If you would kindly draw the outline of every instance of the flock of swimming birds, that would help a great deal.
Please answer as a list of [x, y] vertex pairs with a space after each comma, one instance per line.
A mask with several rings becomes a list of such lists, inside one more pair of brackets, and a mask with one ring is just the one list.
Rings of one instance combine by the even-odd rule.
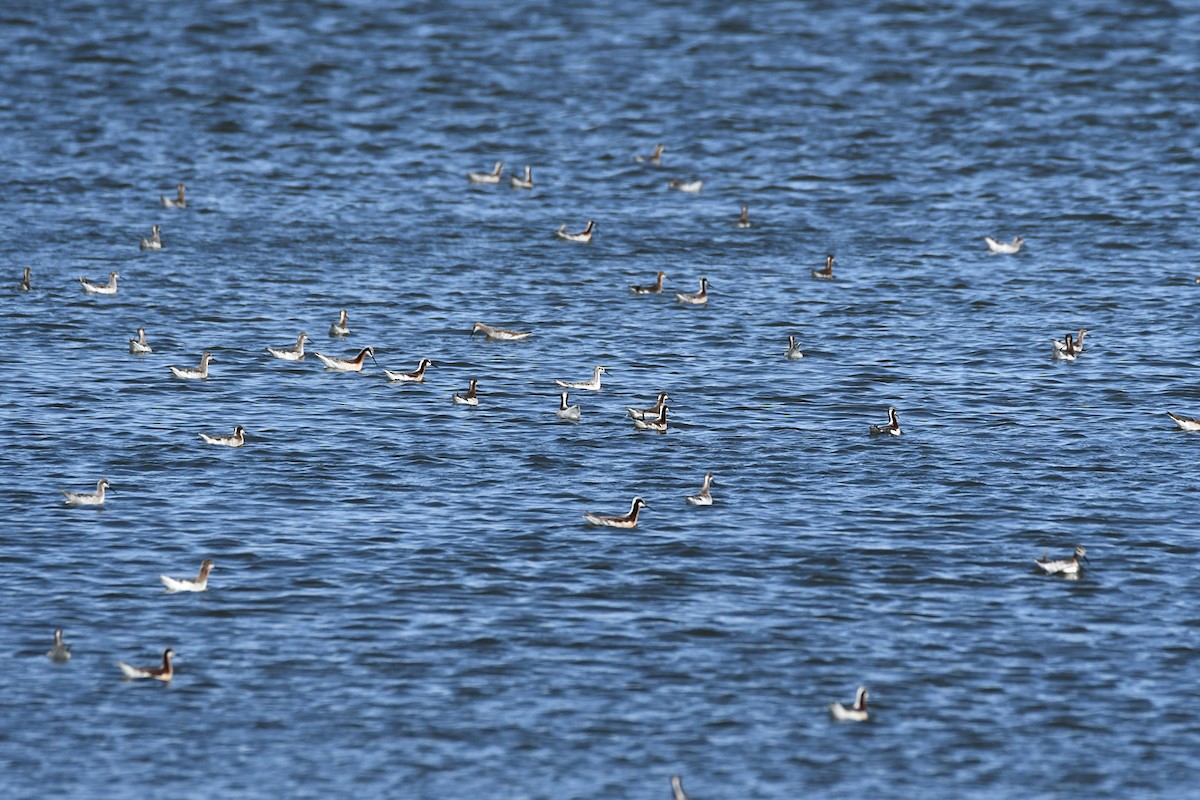
[[[581, 420], [581, 406], [570, 402], [570, 391], [600, 391], [605, 365], [595, 365], [591, 378], [575, 381], [559, 379], [554, 382], [561, 389], [556, 417], [572, 423]], [[661, 391], [651, 408], [626, 407], [636, 429], [667, 433], [669, 392]], [[1069, 558], [1051, 559], [1045, 554], [1033, 562], [1042, 573], [1077, 579], [1087, 558], [1085, 546], [1079, 545]], [[583, 513], [584, 521], [591, 525], [630, 529], [636, 527], [647, 501], [634, 496], [628, 514]], [[827, 705], [832, 719], [839, 722], [868, 721], [868, 688], [860, 685], [850, 706], [835, 702]], [[160, 665], [139, 668], [118, 661], [119, 670], [129, 679], [149, 678], [168, 683], [172, 678], [174, 649], [166, 648]], [[312, 353], [328, 371], [361, 372], [368, 357], [378, 366], [372, 346], [346, 357]], [[168, 593], [206, 591], [213, 561], [205, 558], [195, 579], [160, 578]], [[1074, 362], [1084, 351], [1085, 328], [1052, 341], [1054, 359]], [[93, 493], [61, 490], [68, 506], [104, 506], [109, 480], [100, 478]], [[488, 341], [523, 341], [534, 332], [510, 330], [476, 321], [469, 335], [482, 334]], [[197, 367], [168, 366], [171, 374], [178, 380], [208, 380], [212, 354], [204, 351]], [[398, 383], [422, 383], [433, 361], [422, 357], [414, 371], [382, 370], [387, 381]], [[246, 430], [238, 424], [231, 434], [198, 433], [205, 444], [237, 448], [246, 445]], [[287, 361], [304, 361], [307, 332], [300, 332], [293, 346], [265, 347], [270, 356]], [[867, 426], [871, 436], [900, 437], [902, 433], [896, 407], [887, 408], [887, 422]], [[83, 290], [90, 295], [116, 295], [120, 275], [114, 270], [103, 284], [80, 277]], [[710, 286], [706, 277], [700, 277], [698, 292], [674, 292], [676, 302], [686, 305], [706, 305]], [[554, 232], [559, 239], [583, 244], [591, 241], [598, 225], [590, 219], [580, 232], [568, 232], [566, 223]], [[706, 472], [700, 490], [684, 499], [692, 506], [712, 506], [714, 475]], [[988, 236], [983, 238], [991, 253], [1006, 255], [1019, 253], [1025, 241], [1020, 236], [1007, 243]], [[504, 164], [498, 161], [490, 172], [468, 172], [468, 182], [482, 185], [502, 183]], [[479, 406], [478, 378], [471, 378], [466, 389], [451, 395], [454, 405]], [[54, 630], [54, 648], [47, 654], [56, 664], [70, 660], [70, 648], [63, 640], [63, 629]], [[665, 273], [657, 272], [655, 283], [628, 287], [634, 295], [663, 295]], [[351, 335], [347, 310], [343, 309], [329, 330], [329, 337], [342, 338]], [[128, 345], [131, 353], [142, 355], [154, 352], [142, 327]], [[160, 197], [162, 208], [187, 209], [186, 188], [180, 183], [175, 197]], [[703, 180], [669, 180], [668, 189], [688, 193], [701, 192]], [[531, 166], [525, 166], [522, 175], [510, 175], [509, 182], [514, 189], [531, 189], [534, 185]], [[163, 249], [160, 227], [154, 224], [149, 237], [140, 239], [140, 249], [153, 251]], [[811, 270], [814, 280], [834, 280], [835, 255], [828, 254], [823, 268]], [[650, 156], [635, 156], [636, 162], [659, 167], [666, 148], [660, 143]], [[1167, 413], [1183, 431], [1200, 431], [1200, 420]], [[795, 336], [789, 336], [784, 356], [793, 361], [804, 357]], [[752, 227], [747, 205], [742, 205], [735, 225], [742, 230]], [[679, 775], [670, 778], [675, 800], [686, 800]], [[32, 289], [30, 269], [25, 267], [19, 290], [28, 291]]]

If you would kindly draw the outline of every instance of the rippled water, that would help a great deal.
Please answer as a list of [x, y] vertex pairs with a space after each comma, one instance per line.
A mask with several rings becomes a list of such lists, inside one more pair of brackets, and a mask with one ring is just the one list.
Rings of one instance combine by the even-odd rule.
[[[1199, 12], [1165, 3], [704, 3], [364, 3], [65, 4], [51, 12], [9, 6], [0, 17], [0, 228], [8, 284], [0, 297], [4, 445], [0, 480], [0, 641], [6, 678], [0, 717], [0, 794], [73, 796], [665, 798], [677, 772], [693, 798], [1183, 797], [1197, 774], [1197, 458], [1200, 435], [1176, 431], [1165, 410], [1196, 416]], [[388, 385], [373, 363], [359, 376], [269, 358], [305, 329], [315, 351], [346, 356], [369, 344], [390, 370], [435, 359], [425, 386]], [[575, 392], [583, 422], [559, 423], [554, 378], [585, 379], [597, 363], [611, 369], [601, 393]], [[181, 656], [171, 685], [122, 682], [115, 660], [151, 664], [168, 645]], [[1087, 544], [1091, 566], [1078, 582], [1039, 576], [1031, 560]], [[501, 159], [512, 173], [531, 163], [537, 188], [470, 187], [464, 175]], [[670, 433], [635, 432], [623, 407], [650, 405], [660, 389], [672, 393]], [[832, 724], [824, 706], [869, 685], [875, 719], [864, 725]], [[205, 556], [217, 562], [207, 594], [164, 596], [156, 576], [192, 574]], [[583, 511], [622, 513], [636, 494], [650, 504], [636, 531], [588, 528]], [[103, 474], [113, 485], [103, 510], [64, 508], [58, 489], [87, 490]], [[1049, 340], [1083, 326], [1092, 331], [1076, 363], [1053, 362]], [[476, 320], [534, 331], [527, 342], [497, 343], [466, 335]], [[215, 354], [207, 383], [173, 380], [167, 365], [194, 366], [205, 349]], [[117, 297], [84, 296], [76, 280], [121, 272]], [[196, 436], [247, 428], [245, 449], [209, 448]], [[866, 432], [897, 406], [905, 436], [879, 441]], [[685, 505], [706, 470], [718, 476], [711, 509]], [[672, 303], [704, 275], [713, 283], [707, 308]], [[553, 230], [599, 222], [590, 245], [558, 242]], [[1018, 256], [990, 256], [981, 237], [1028, 239]], [[62, 667], [43, 657], [60, 625], [75, 656]], [[669, 275], [663, 297], [629, 295], [661, 269]], [[189, 187], [186, 211], [158, 205], [179, 180]], [[668, 178], [705, 179], [699, 196], [666, 191]], [[144, 325], [155, 353], [134, 357], [125, 342]], [[341, 307], [351, 314], [348, 340], [325, 336]], [[136, 242], [158, 223], [166, 248], [142, 253]], [[479, 409], [449, 402], [478, 377]], [[810, 279], [831, 251], [838, 280]], [[789, 333], [803, 341], [805, 359], [782, 357]], [[633, 162], [664, 142], [661, 168]], [[27, 264], [35, 290], [14, 289]], [[744, 202], [755, 227], [733, 225]]]

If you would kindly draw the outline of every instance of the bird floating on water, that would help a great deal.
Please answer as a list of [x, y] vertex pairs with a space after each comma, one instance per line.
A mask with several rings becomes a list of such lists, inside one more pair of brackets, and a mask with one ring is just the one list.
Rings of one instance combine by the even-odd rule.
[[314, 352], [313, 354], [329, 370], [348, 372], [361, 372], [364, 365], [365, 358], [369, 357], [378, 365], [375, 359], [372, 347], [365, 347], [355, 356], [351, 358], [341, 358], [328, 356]]
[[673, 800], [689, 800], [683, 789], [681, 782], [681, 777], [678, 775], [673, 775], [670, 780], [673, 794]]
[[245, 442], [245, 430], [241, 425], [237, 425], [231, 435], [217, 435], [215, 436], [202, 433], [197, 434], [206, 444], [231, 447], [242, 447]]
[[166, 593], [191, 592], [206, 592], [208, 577], [214, 565], [213, 559], [203, 559], [198, 575], [195, 579], [175, 579], [165, 575], [160, 575], [159, 578], [166, 588]]
[[173, 676], [173, 667], [171, 659], [175, 654], [172, 648], [167, 648], [163, 654], [162, 667], [133, 667], [123, 662], [116, 662], [127, 679], [154, 679], [164, 682], [170, 682]]
[[129, 347], [130, 352], [134, 354], [148, 354], [152, 353], [152, 349], [149, 344], [143, 327], [138, 327], [136, 338], [130, 340]]
[[631, 418], [635, 420], [640, 420], [655, 419], [659, 417], [662, 409], [666, 404], [668, 400], [668, 392], [659, 392], [656, 403], [652, 408], [646, 409], [639, 409], [632, 407], [626, 407], [628, 413]]
[[1180, 416], [1168, 411], [1167, 414], [1183, 431], [1200, 431], [1200, 419]]
[[660, 166], [662, 156], [665, 150], [665, 146], [659, 142], [655, 148], [653, 154], [649, 156], [635, 155], [634, 160], [639, 163], [647, 163], [656, 166]]
[[864, 686], [860, 686], [856, 691], [856, 697], [852, 706], [848, 709], [838, 702], [830, 703], [828, 707], [832, 716], [835, 721], [866, 721], [869, 717], [867, 705], [869, 694], [868, 689]]
[[1072, 557], [1068, 559], [1048, 560], [1045, 551], [1042, 558], [1035, 560], [1035, 564], [1047, 574], [1077, 575], [1081, 569], [1080, 560], [1088, 561], [1085, 546], [1077, 545], [1074, 549]]
[[477, 379], [471, 379], [468, 388], [464, 394], [455, 393], [452, 397], [454, 403], [457, 404], [472, 406], [478, 406], [477, 387]]
[[329, 336], [334, 337], [344, 337], [350, 335], [350, 330], [348, 327], [348, 321], [347, 312], [344, 308], [340, 313], [338, 321], [331, 325], [329, 332]]
[[692, 293], [675, 293], [676, 300], [680, 303], [694, 305], [706, 305], [708, 297], [707, 293], [709, 286], [707, 278], [703, 277], [700, 280], [700, 288], [698, 292]]
[[59, 628], [54, 630], [54, 647], [46, 654], [50, 659], [56, 663], [65, 663], [71, 658], [70, 647], [63, 640], [63, 629]]
[[668, 423], [667, 416], [669, 409], [668, 405], [663, 405], [660, 409], [658, 417], [654, 418], [633, 419], [634, 426], [639, 430], [648, 430], [660, 433], [666, 433], [668, 429]]
[[497, 161], [491, 173], [468, 172], [468, 178], [470, 183], [479, 184], [499, 184], [503, 168], [503, 161]]
[[560, 405], [556, 413], [559, 419], [570, 421], [579, 421], [581, 418], [581, 408], [578, 404], [569, 406], [568, 391], [563, 391], [560, 395]]
[[803, 354], [798, 343], [795, 340], [794, 335], [789, 335], [788, 340], [788, 347], [785, 353], [786, 357], [791, 360], [795, 360], [803, 358]]
[[897, 410], [893, 407], [889, 407], [888, 412], [889, 422], [884, 425], [871, 424], [868, 431], [872, 434], [885, 434], [893, 436], [900, 436], [902, 432], [898, 420]]
[[1011, 243], [1001, 242], [987, 235], [984, 239], [988, 247], [990, 252], [1001, 254], [1015, 254], [1020, 250], [1024, 242], [1022, 237], [1016, 236]]
[[31, 284], [31, 270], [28, 266], [23, 269], [23, 276], [18, 288], [22, 291], [30, 291], [32, 287]]
[[[1073, 342], [1073, 347], [1076, 354], [1082, 353], [1084, 349], [1083, 343], [1085, 335], [1089, 332], [1087, 328], [1080, 328]], [[1061, 340], [1052, 340], [1053, 347], [1057, 351], [1066, 351], [1068, 342], [1070, 339], [1070, 335]]]
[[181, 368], [174, 366], [169, 366], [169, 369], [175, 377], [182, 379], [199, 380], [206, 380], [208, 377], [208, 369], [210, 362], [214, 360], [210, 352], [204, 352], [201, 357], [199, 368], [195, 369], [187, 368]]
[[521, 179], [514, 175], [510, 176], [510, 184], [513, 188], [532, 189], [534, 185], [531, 170], [531, 166], [527, 165], [524, 168], [524, 175]]
[[156, 224], [152, 226], [152, 233], [150, 239], [142, 238], [140, 244], [140, 249], [145, 250], [162, 250], [159, 225]]
[[471, 332], [471, 337], [476, 332], [481, 332], [489, 340], [512, 341], [518, 341], [526, 338], [531, 335], [531, 332], [525, 331], [526, 332], [504, 329], [487, 325], [481, 322], [476, 322]]
[[105, 500], [105, 490], [109, 488], [110, 484], [107, 478], [101, 478], [97, 483], [95, 492], [85, 493], [60, 490], [65, 498], [65, 504], [69, 506], [99, 506], [104, 504]]
[[295, 345], [290, 347], [276, 348], [267, 347], [265, 348], [268, 353], [276, 358], [289, 361], [299, 361], [304, 359], [304, 343], [308, 337], [307, 332], [301, 332], [298, 337]]
[[630, 285], [630, 291], [634, 294], [642, 295], [653, 294], [662, 294], [664, 280], [666, 276], [665, 272], [659, 271], [656, 276], [656, 283], [649, 285]]
[[585, 521], [592, 525], [622, 528], [632, 528], [636, 527], [640, 511], [647, 506], [641, 497], [634, 497], [629, 514], [623, 515], [602, 515], [589, 512], [583, 514]]
[[1060, 360], [1075, 361], [1078, 351], [1074, 344], [1072, 334], [1069, 333], [1065, 335], [1065, 340], [1062, 342], [1063, 346], [1060, 350], [1057, 340], [1054, 344], [1053, 357]]
[[112, 295], [117, 294], [117, 281], [119, 277], [119, 272], [113, 271], [109, 273], [107, 282], [103, 284], [95, 283], [80, 276], [79, 281], [83, 287], [85, 293], [91, 294]]
[[601, 375], [607, 372], [607, 367], [599, 365], [594, 368], [593, 377], [588, 380], [575, 382], [555, 379], [555, 384], [562, 388], [569, 389], [575, 389], [593, 391], [599, 391], [601, 388]]
[[591, 241], [596, 224], [593, 220], [589, 220], [584, 230], [577, 233], [567, 233], [565, 222], [556, 232], [556, 237], [569, 241], [586, 243]]
[[668, 181], [668, 188], [672, 190], [687, 193], [700, 193], [703, 186], [704, 181], [700, 179], [689, 181], [678, 179], [672, 179]]
[[183, 183], [177, 184], [177, 196], [174, 200], [166, 196], [161, 196], [161, 203], [164, 208], [173, 208], [182, 209], [186, 208], [185, 187]]
[[711, 493], [711, 486], [713, 482], [713, 473], [705, 473], [703, 481], [703, 485], [698, 493], [685, 498], [687, 503], [698, 506], [710, 506], [714, 503]]
[[812, 270], [812, 276], [817, 279], [831, 280], [834, 278], [833, 271], [833, 266], [836, 260], [834, 255], [830, 254], [826, 258], [826, 263], [824, 268], [820, 270]]
[[737, 222], [737, 227], [740, 229], [747, 229], [752, 227], [752, 224], [748, 216], [748, 206], [743, 204], [741, 207], [741, 212]]
[[383, 371], [388, 381], [393, 382], [403, 382], [420, 383], [424, 382], [426, 369], [434, 364], [429, 358], [421, 358], [417, 370], [410, 372], [401, 372], [384, 369]]

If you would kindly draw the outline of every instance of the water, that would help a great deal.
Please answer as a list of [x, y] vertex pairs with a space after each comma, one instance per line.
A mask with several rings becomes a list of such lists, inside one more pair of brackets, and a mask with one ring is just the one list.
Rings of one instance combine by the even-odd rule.
[[[1180, 798], [1191, 790], [1200, 738], [1192, 688], [1200, 677], [1195, 467], [1200, 437], [1177, 431], [1164, 411], [1198, 416], [1195, 231], [1200, 13], [1181, 3], [1017, 3], [618, 3], [356, 3], [66, 4], [47, 13], [10, 5], [0, 17], [4, 95], [0, 102], [0, 238], [9, 284], [0, 296], [3, 451], [0, 475], [0, 650], [4, 655], [0, 790], [2, 796], [669, 798], [668, 776], [680, 772], [692, 797]], [[372, 344], [381, 365], [399, 371], [434, 358], [425, 386], [388, 386], [375, 366], [351, 376], [267, 357], [303, 329], [313, 350], [346, 356]], [[555, 378], [584, 379], [596, 363], [611, 368], [602, 393], [577, 393], [582, 423], [558, 423]], [[1087, 544], [1092, 566], [1078, 582], [1038, 576], [1031, 560]], [[122, 682], [115, 660], [152, 665], [167, 645], [181, 656], [171, 685]], [[663, 269], [670, 292], [713, 282], [706, 309], [626, 293]], [[535, 190], [468, 186], [465, 172], [533, 165]], [[217, 562], [208, 594], [163, 596], [157, 575], [191, 575], [205, 556]], [[637, 433], [622, 415], [671, 392], [671, 432]], [[587, 528], [583, 511], [623, 513], [635, 494], [650, 503], [636, 531]], [[858, 683], [871, 687], [873, 722], [833, 725], [824, 705], [850, 701]], [[86, 490], [103, 475], [114, 487], [104, 510], [64, 509], [58, 489]], [[1053, 362], [1048, 341], [1080, 326], [1092, 331], [1077, 363]], [[466, 334], [476, 320], [534, 331], [524, 343], [491, 343]], [[216, 356], [207, 383], [172, 380], [167, 365], [194, 366], [205, 349]], [[76, 280], [122, 273], [117, 297], [85, 297]], [[248, 429], [244, 450], [207, 447], [196, 434], [225, 432]], [[905, 436], [881, 442], [865, 433], [898, 407]], [[706, 470], [717, 475], [713, 508], [686, 506]], [[599, 222], [591, 245], [557, 242], [553, 230]], [[981, 237], [1029, 240], [1018, 256], [989, 256]], [[60, 625], [75, 655], [64, 667], [43, 657]], [[130, 356], [126, 340], [143, 324], [155, 353]], [[184, 212], [158, 206], [179, 180], [189, 188]], [[706, 180], [696, 197], [665, 190], [674, 177]], [[341, 307], [350, 310], [351, 338], [325, 336]], [[140, 253], [136, 242], [158, 223], [166, 249]], [[812, 281], [827, 252], [837, 253], [836, 282]], [[479, 409], [449, 402], [478, 377]], [[799, 336], [807, 357], [783, 359], [788, 334]], [[661, 169], [632, 161], [665, 143]], [[23, 265], [33, 268], [33, 293], [14, 291]], [[734, 227], [741, 202], [750, 205], [751, 231]]]

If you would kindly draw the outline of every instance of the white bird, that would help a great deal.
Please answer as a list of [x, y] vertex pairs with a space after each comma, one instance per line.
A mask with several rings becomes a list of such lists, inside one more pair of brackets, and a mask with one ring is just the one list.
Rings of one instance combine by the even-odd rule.
[[711, 486], [713, 482], [713, 477], [712, 473], [706, 473], [704, 477], [703, 484], [700, 491], [695, 495], [685, 497], [688, 504], [699, 506], [710, 506], [714, 503], [711, 493]]
[[1071, 558], [1058, 560], [1048, 560], [1044, 551], [1042, 558], [1035, 560], [1035, 564], [1047, 574], [1077, 575], [1081, 568], [1079, 561], [1081, 559], [1088, 561], [1085, 547], [1077, 544]]
[[63, 630], [60, 628], [54, 630], [54, 647], [46, 654], [50, 659], [56, 663], [65, 663], [71, 658], [70, 647], [63, 640]]
[[657, 166], [661, 164], [661, 159], [665, 149], [664, 145], [659, 142], [651, 156], [634, 155], [634, 160], [639, 163], [648, 163], [652, 165]]
[[832, 254], [828, 254], [826, 260], [826, 264], [824, 268], [820, 270], [812, 270], [812, 276], [817, 279], [831, 280], [834, 278], [833, 271], [833, 266], [836, 260]]
[[417, 369], [412, 372], [401, 372], [384, 369], [383, 371], [388, 381], [393, 382], [405, 382], [420, 383], [424, 382], [424, 377], [427, 367], [434, 366], [434, 364], [429, 358], [422, 358]]
[[665, 272], [659, 271], [656, 277], [656, 283], [649, 285], [631, 285], [629, 288], [632, 293], [641, 295], [650, 294], [662, 294], [664, 280], [666, 276]]
[[175, 208], [182, 209], [186, 208], [185, 187], [183, 183], [177, 184], [177, 195], [176, 199], [172, 199], [165, 196], [161, 196], [161, 203], [164, 208]]
[[105, 490], [109, 488], [110, 484], [107, 478], [102, 478], [98, 481], [95, 493], [87, 493], [73, 492], [65, 490], [59, 490], [66, 497], [65, 504], [69, 506], [96, 506], [103, 505], [105, 501]]
[[[1088, 331], [1086, 328], [1080, 328], [1073, 342], [1074, 350], [1076, 354], [1082, 353], [1084, 349], [1083, 344], [1084, 338]], [[1067, 341], [1068, 337], [1063, 340], [1052, 340], [1053, 348], [1058, 351], [1065, 351], [1067, 348]]]
[[1177, 415], [1171, 412], [1166, 412], [1169, 417], [1184, 431], [1200, 431], [1200, 419], [1185, 417]]
[[828, 707], [834, 720], [839, 721], [864, 721], [868, 719], [867, 701], [870, 694], [864, 685], [857, 688], [855, 702], [849, 709], [838, 702], [830, 703]]
[[688, 798], [682, 787], [680, 775], [673, 775], [670, 780], [673, 794], [673, 800], [688, 800]]
[[532, 189], [534, 185], [531, 170], [531, 166], [527, 165], [524, 168], [524, 178], [519, 178], [515, 175], [510, 176], [510, 185], [514, 188]]
[[800, 346], [795, 340], [795, 336], [789, 335], [788, 340], [788, 347], [785, 353], [786, 357], [791, 360], [796, 360], [804, 357], [801, 351]]
[[454, 403], [457, 404], [472, 406], [478, 406], [477, 387], [477, 379], [471, 379], [468, 388], [465, 393], [461, 395], [456, 393], [452, 397]]
[[681, 303], [693, 305], [703, 305], [707, 303], [707, 293], [709, 286], [707, 278], [703, 277], [700, 280], [700, 290], [695, 293], [675, 293], [676, 300]]
[[636, 526], [640, 510], [647, 506], [641, 497], [635, 497], [632, 502], [631, 511], [625, 515], [601, 515], [589, 512], [583, 514], [584, 520], [593, 525], [623, 528], [632, 528]]
[[868, 427], [871, 434], [887, 434], [893, 436], [900, 436], [902, 432], [898, 422], [897, 410], [893, 407], [889, 407], [888, 412], [889, 422], [884, 425], [877, 425], [873, 424]]
[[166, 593], [191, 592], [202, 592], [206, 591], [208, 578], [214, 564], [213, 559], [203, 559], [198, 576], [194, 579], [175, 579], [165, 575], [160, 575], [159, 578], [166, 588]]
[[581, 407], [578, 405], [568, 405], [568, 391], [562, 391], [560, 397], [560, 408], [555, 412], [559, 419], [570, 421], [579, 421], [581, 418]]
[[233, 434], [229, 435], [218, 435], [214, 436], [203, 433], [197, 434], [206, 444], [233, 447], [242, 447], [245, 442], [245, 431], [243, 427], [239, 425], [235, 427]]
[[182, 379], [201, 380], [206, 380], [208, 376], [208, 367], [213, 358], [211, 353], [206, 352], [202, 354], [199, 368], [195, 369], [169, 366], [169, 369], [175, 377]]
[[747, 229], [752, 227], [752, 224], [748, 216], [748, 205], [742, 205], [740, 216], [737, 222], [737, 227], [740, 229]]
[[477, 184], [499, 184], [503, 168], [503, 161], [497, 161], [492, 172], [488, 173], [472, 172], [468, 172], [468, 176], [469, 182]]
[[145, 667], [141, 668], [133, 667], [123, 662], [116, 662], [127, 679], [138, 679], [153, 678], [167, 683], [173, 678], [173, 666], [171, 660], [175, 653], [171, 648], [164, 650], [162, 667]]
[[23, 276], [18, 288], [22, 291], [30, 291], [32, 287], [31, 284], [31, 270], [28, 266], [23, 269]]
[[142, 238], [140, 244], [140, 249], [145, 250], [162, 250], [162, 245], [159, 226], [156, 223], [152, 228], [151, 238]]
[[589, 220], [584, 230], [577, 233], [567, 233], [565, 222], [556, 232], [556, 236], [567, 241], [590, 243], [596, 224], [593, 220]]
[[655, 419], [660, 416], [662, 408], [666, 405], [668, 398], [668, 392], [660, 392], [655, 405], [649, 409], [639, 409], [632, 407], [626, 407], [630, 417], [635, 420], [640, 420]]
[[350, 335], [350, 330], [348, 327], [347, 311], [344, 309], [340, 311], [339, 320], [330, 327], [329, 336], [334, 337], [344, 337]]
[[668, 189], [686, 193], [699, 193], [703, 186], [704, 181], [699, 179], [690, 181], [686, 181], [681, 179], [672, 179], [668, 181]]
[[314, 352], [313, 354], [327, 369], [346, 372], [362, 372], [365, 358], [369, 356], [378, 366], [374, 356], [372, 347], [364, 347], [355, 357], [346, 359], [328, 356]]
[[476, 322], [471, 332], [471, 337], [476, 332], [481, 332], [489, 340], [514, 341], [522, 340], [530, 336], [532, 332], [526, 332], [504, 329], [491, 326], [480, 322]]
[[1075, 361], [1077, 354], [1077, 349], [1074, 345], [1072, 335], [1069, 333], [1065, 335], [1065, 339], [1063, 343], [1064, 347], [1059, 349], [1055, 341], [1053, 355], [1055, 359], [1071, 361]]
[[560, 388], [598, 391], [601, 389], [601, 375], [607, 372], [606, 366], [595, 366], [593, 376], [590, 380], [574, 382], [557, 379], [554, 381]]
[[642, 419], [633, 419], [634, 426], [639, 430], [649, 430], [661, 433], [666, 433], [668, 429], [667, 413], [670, 407], [663, 405], [660, 410], [658, 418], [652, 419], [648, 418]]
[[130, 340], [129, 347], [130, 352], [136, 354], [147, 354], [152, 353], [152, 349], [147, 340], [144, 328], [140, 327], [137, 330], [137, 334], [136, 338]]
[[1007, 254], [1016, 254], [1020, 249], [1024, 242], [1022, 237], [1016, 236], [1011, 243], [1007, 243], [998, 241], [989, 236], [985, 236], [984, 239], [989, 249], [992, 253]]
[[94, 283], [80, 276], [79, 280], [84, 289], [85, 293], [92, 294], [113, 295], [117, 294], [117, 280], [119, 277], [119, 272], [113, 271], [109, 273], [107, 284], [102, 284]]
[[290, 347], [276, 348], [267, 347], [266, 351], [273, 356], [279, 359], [291, 361], [299, 361], [304, 359], [304, 343], [308, 337], [307, 332], [301, 332], [298, 337], [296, 344]]

